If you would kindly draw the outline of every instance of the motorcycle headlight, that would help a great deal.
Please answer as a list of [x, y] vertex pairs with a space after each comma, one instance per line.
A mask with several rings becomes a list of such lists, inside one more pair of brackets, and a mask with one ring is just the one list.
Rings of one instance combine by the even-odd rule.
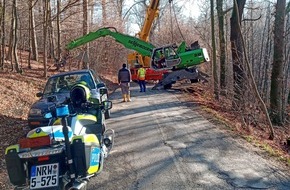
[[42, 111], [40, 109], [36, 109], [32, 108], [31, 110], [30, 108], [29, 115], [42, 116]]

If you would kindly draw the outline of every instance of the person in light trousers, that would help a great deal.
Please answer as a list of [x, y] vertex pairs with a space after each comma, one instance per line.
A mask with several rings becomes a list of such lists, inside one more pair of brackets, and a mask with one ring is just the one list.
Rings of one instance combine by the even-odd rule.
[[131, 78], [131, 74], [130, 70], [126, 68], [126, 64], [123, 64], [121, 69], [119, 70], [118, 75], [118, 82], [121, 88], [123, 98], [123, 102], [131, 102], [130, 93], [130, 86]]

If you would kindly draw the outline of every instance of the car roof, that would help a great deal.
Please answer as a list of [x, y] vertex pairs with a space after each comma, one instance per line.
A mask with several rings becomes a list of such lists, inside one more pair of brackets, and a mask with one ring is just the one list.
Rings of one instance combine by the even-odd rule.
[[89, 73], [92, 71], [89, 69], [84, 69], [82, 70], [69, 71], [56, 74], [49, 77], [50, 78], [52, 78], [62, 76], [73, 74]]

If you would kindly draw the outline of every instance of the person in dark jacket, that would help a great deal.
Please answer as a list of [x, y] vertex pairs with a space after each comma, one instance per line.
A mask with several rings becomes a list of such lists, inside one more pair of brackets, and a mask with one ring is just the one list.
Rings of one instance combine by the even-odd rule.
[[122, 67], [123, 68], [119, 70], [118, 75], [118, 82], [121, 88], [123, 98], [123, 102], [128, 102], [126, 101], [130, 102], [131, 101], [130, 96], [130, 86], [131, 78], [131, 74], [130, 70], [126, 68], [126, 64], [123, 64]]

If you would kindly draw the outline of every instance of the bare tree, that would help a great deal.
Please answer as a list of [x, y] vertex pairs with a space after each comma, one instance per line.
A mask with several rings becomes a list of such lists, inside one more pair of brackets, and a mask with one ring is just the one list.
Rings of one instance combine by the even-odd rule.
[[8, 51], [6, 56], [6, 60], [7, 59], [11, 61], [11, 66], [12, 70], [14, 70], [13, 65], [12, 55], [13, 45], [13, 37], [14, 39], [13, 35], [14, 21], [13, 7], [11, 10], [12, 11], [11, 13], [10, 28], [9, 38], [8, 47]]
[[6, 57], [11, 61], [11, 69], [12, 71], [16, 70], [16, 72], [20, 72], [19, 63], [18, 65], [17, 48], [17, 7], [16, 0], [14, 0], [12, 1], [11, 16], [11, 23], [10, 32], [8, 52]]
[[101, 0], [102, 12], [102, 25], [105, 26], [107, 25], [107, 11], [106, 0]]
[[3, 0], [3, 4], [2, 2], [0, 3], [1, 9], [1, 23], [0, 21], [1, 25], [1, 30], [0, 37], [1, 35], [1, 40], [0, 44], [1, 42], [0, 55], [0, 69], [2, 70], [4, 69], [4, 65], [5, 49], [5, 20], [6, 4], [6, 0]]
[[[28, 41], [29, 47], [28, 49], [29, 53], [28, 51], [28, 56], [27, 61], [29, 70], [30, 69], [32, 69], [31, 62], [31, 50], [32, 52], [31, 44], [31, 40], [32, 42], [31, 37], [31, 14], [29, 13], [28, 16], [28, 37], [29, 43]], [[32, 5], [29, 3], [32, 1], [28, 1], [29, 12]]]
[[44, 77], [47, 77], [47, 43], [46, 45], [47, 39], [48, 23], [48, 7], [49, 1], [45, 0], [44, 0], [43, 5], [43, 59], [44, 73]]
[[57, 14], [56, 19], [57, 35], [57, 60], [60, 60], [61, 48], [61, 35], [60, 37], [61, 32], [60, 17], [60, 13], [61, 9], [60, 8], [61, 0], [57, 0]]
[[[87, 34], [89, 30], [88, 23], [88, 2], [87, 0], [83, 0], [83, 35], [86, 35]], [[83, 68], [84, 68], [88, 69], [89, 67], [89, 60], [87, 56], [87, 59], [83, 59]], [[89, 43], [88, 43], [84, 45], [84, 52], [86, 53], [85, 55], [89, 56]]]
[[12, 50], [14, 62], [14, 67], [17, 73], [22, 73], [22, 69], [19, 67], [17, 51], [18, 51], [17, 46], [18, 40], [18, 36], [17, 32], [18, 26], [17, 9], [17, 0], [13, 0], [13, 3], [12, 10], [14, 23], [13, 21], [13, 48]]
[[30, 58], [33, 60], [38, 61], [38, 48], [36, 34], [35, 29], [35, 25], [34, 8], [34, 4], [35, 6], [34, 0], [30, 0], [28, 1], [29, 5], [29, 14], [30, 22], [29, 20], [30, 26], [30, 35], [31, 43], [30, 41], [31, 48], [31, 52], [32, 54]]
[[216, 5], [218, 18], [219, 34], [219, 43], [220, 65], [220, 87], [221, 89], [225, 89], [226, 85], [226, 44], [225, 40], [224, 23], [224, 17], [223, 4], [223, 0], [216, 0], [217, 6]]
[[117, 5], [115, 5], [117, 12], [118, 18], [121, 19], [123, 14], [123, 8], [125, 1], [123, 0], [117, 0], [115, 4]]
[[275, 17], [274, 40], [274, 57], [272, 71], [271, 82], [270, 101], [271, 113], [271, 117], [274, 123], [281, 125], [284, 120], [284, 116], [283, 118], [284, 112], [282, 104], [283, 102], [282, 96], [283, 98], [283, 75], [284, 59], [285, 29], [285, 16], [286, 0], [277, 0]]
[[236, 0], [237, 2], [237, 8], [235, 5], [235, 1], [234, 1], [232, 14], [231, 21], [231, 33], [230, 38], [231, 44], [232, 58], [233, 64], [234, 86], [234, 99], [233, 104], [237, 110], [239, 107], [239, 109], [244, 107], [242, 99], [243, 93], [244, 91], [245, 93], [245, 76], [243, 62], [243, 51], [241, 41], [241, 36], [238, 30], [238, 25], [240, 25], [244, 7], [246, 0]]
[[211, 0], [211, 24], [212, 42], [212, 57], [213, 67], [214, 85], [214, 91], [215, 99], [218, 100], [219, 98], [219, 81], [217, 68], [216, 55], [215, 35], [215, 29], [214, 24], [215, 26], [214, 19], [214, 0]]
[[271, 64], [270, 62], [271, 58], [272, 44], [272, 40], [271, 35], [272, 37], [271, 26], [271, 6], [270, 8], [271, 3], [269, 1], [267, 8], [266, 16], [262, 34], [260, 50], [260, 55], [258, 60], [259, 64], [258, 73], [256, 78], [258, 79], [258, 87], [265, 102], [269, 102], [269, 95], [268, 97], [270, 87], [269, 87], [268, 83], [269, 79], [270, 68]]
[[55, 39], [53, 29], [54, 31], [53, 26], [52, 17], [51, 2], [49, 2], [48, 5], [48, 31], [49, 47], [49, 53], [48, 57], [51, 58], [56, 59], [55, 53], [56, 55], [55, 49], [56, 51], [55, 46]]
[[286, 29], [285, 42], [289, 42], [287, 43], [285, 43], [285, 63], [284, 72], [286, 73], [285, 76], [285, 82], [284, 86], [285, 90], [284, 95], [284, 104], [282, 104], [284, 110], [290, 103], [290, 42], [289, 44], [290, 38], [290, 1], [289, 1], [286, 8], [286, 14], [287, 16], [286, 27], [287, 25]]
[[[246, 50], [246, 46], [244, 38], [242, 34], [241, 28], [239, 22], [237, 26], [238, 27], [237, 30], [238, 31], [241, 38], [241, 43], [244, 54], [245, 64], [248, 70], [248, 72], [250, 83], [252, 85], [249, 85], [252, 89], [254, 91], [255, 95], [259, 101], [261, 108], [263, 111], [265, 115], [269, 126], [270, 134], [269, 139], [272, 140], [274, 139], [275, 135], [271, 120], [270, 119], [268, 111], [266, 105], [263, 101], [260, 95], [253, 75], [252, 68], [249, 61], [248, 55]], [[238, 10], [238, 5], [236, 0], [234, 0], [234, 5], [236, 10]], [[238, 19], [239, 21], [239, 18]]]

